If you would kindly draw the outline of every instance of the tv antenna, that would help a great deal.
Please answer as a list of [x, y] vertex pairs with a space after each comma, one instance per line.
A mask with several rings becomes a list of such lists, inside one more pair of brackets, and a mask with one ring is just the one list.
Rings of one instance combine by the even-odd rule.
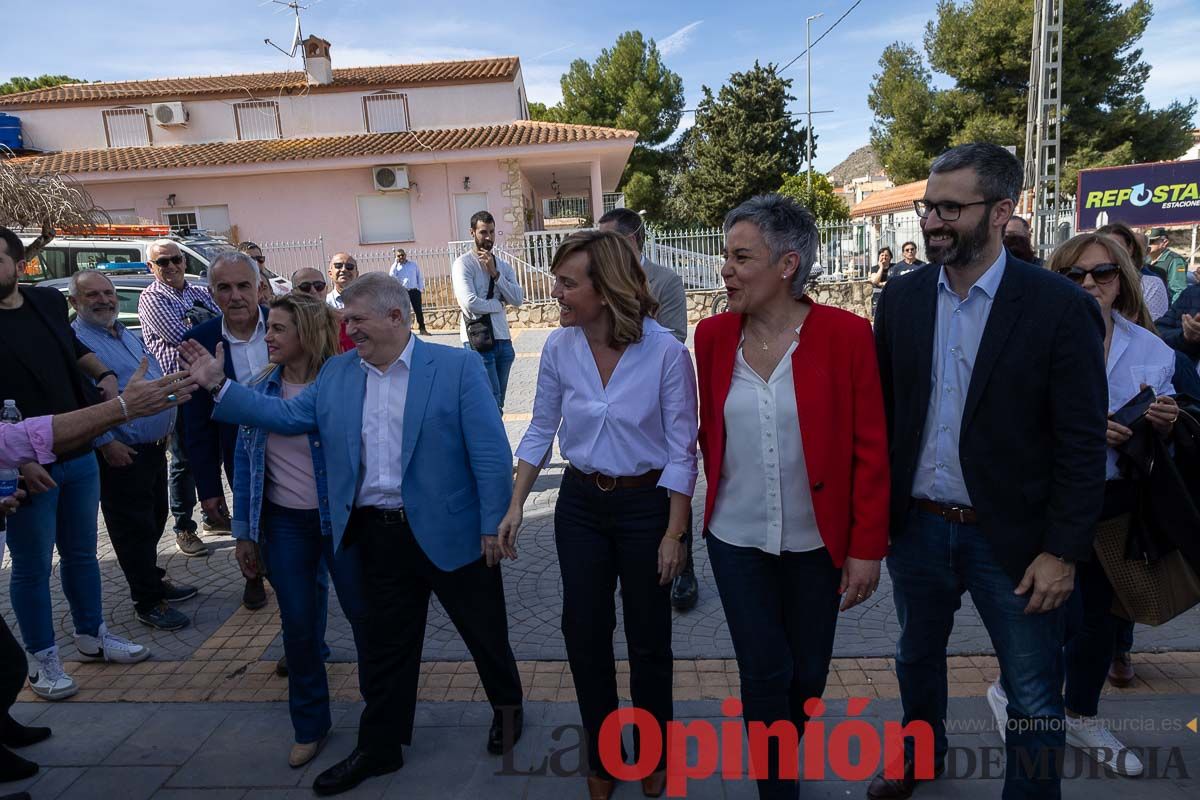
[[[290, 58], [294, 58], [301, 45], [303, 38], [301, 27], [301, 10], [306, 10], [321, 0], [316, 0], [308, 5], [303, 5], [297, 0], [270, 0], [273, 4], [281, 6], [280, 11], [286, 8], [291, 8], [295, 18], [295, 24], [293, 38], [290, 46], [290, 50], [286, 50], [273, 42], [268, 38], [264, 39], [264, 43], [273, 47]], [[259, 5], [266, 5], [265, 2]]]

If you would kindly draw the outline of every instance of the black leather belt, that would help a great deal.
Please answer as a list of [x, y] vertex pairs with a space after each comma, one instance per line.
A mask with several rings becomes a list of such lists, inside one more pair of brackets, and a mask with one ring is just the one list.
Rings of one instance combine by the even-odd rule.
[[566, 473], [577, 480], [593, 484], [602, 491], [610, 492], [618, 488], [643, 488], [656, 486], [662, 474], [662, 470], [654, 470], [635, 476], [610, 476], [598, 472], [588, 473], [582, 471], [572, 465], [567, 465]]
[[392, 525], [409, 524], [407, 514], [404, 508], [393, 509], [383, 508], [372, 506], [364, 506], [355, 508], [355, 511], [363, 515], [366, 519], [386, 525]]
[[939, 516], [948, 522], [973, 525], [977, 524], [977, 517], [975, 509], [971, 507], [940, 503], [929, 499], [914, 498], [913, 502], [919, 510]]

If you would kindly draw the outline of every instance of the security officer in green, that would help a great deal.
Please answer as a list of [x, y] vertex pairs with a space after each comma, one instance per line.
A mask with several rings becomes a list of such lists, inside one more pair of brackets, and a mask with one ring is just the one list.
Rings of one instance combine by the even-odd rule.
[[1147, 233], [1149, 247], [1148, 256], [1151, 266], [1159, 268], [1166, 273], [1171, 296], [1172, 303], [1188, 285], [1188, 267], [1186, 259], [1170, 249], [1166, 228], [1156, 227], [1150, 229]]

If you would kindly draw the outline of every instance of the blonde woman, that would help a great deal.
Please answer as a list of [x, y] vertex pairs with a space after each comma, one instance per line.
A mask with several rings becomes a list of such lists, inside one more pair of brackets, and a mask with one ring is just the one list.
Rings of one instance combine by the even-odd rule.
[[[619, 233], [589, 231], [570, 235], [557, 251], [551, 269], [556, 281], [551, 295], [560, 303], [560, 329], [551, 334], [543, 348], [532, 421], [517, 450], [519, 463], [511, 507], [499, 527], [500, 546], [507, 556], [514, 557], [524, 502], [549, 454], [557, 431], [561, 454], [568, 462], [555, 509], [555, 538], [563, 581], [562, 628], [588, 742], [589, 796], [608, 799], [615, 786], [599, 755], [598, 735], [605, 718], [618, 707], [613, 635], [616, 626], [614, 592], [620, 580], [633, 705], [651, 713], [663, 730], [673, 714], [670, 586], [687, 560], [683, 544], [696, 477], [697, 400], [694, 371], [686, 347], [652, 318], [657, 308], [634, 250]], [[659, 797], [666, 783], [663, 760], [643, 783], [644, 794]]]
[[[1135, 512], [1135, 486], [1120, 471], [1116, 447], [1128, 440], [1134, 432], [1110, 417], [1148, 385], [1157, 397], [1144, 416], [1160, 434], [1169, 435], [1179, 412], [1173, 395], [1174, 351], [1157, 336], [1142, 294], [1140, 275], [1121, 240], [1100, 233], [1079, 234], [1056, 249], [1046, 267], [1077, 283], [1098, 302], [1105, 324], [1105, 350], [1108, 381], [1107, 465], [1102, 523]], [[1068, 601], [1066, 640], [1064, 645], [1066, 741], [1121, 775], [1137, 776], [1144, 770], [1141, 762], [1097, 717], [1099, 700], [1123, 620], [1112, 614], [1113, 588], [1096, 558], [1076, 563], [1076, 590]], [[988, 690], [988, 698], [998, 722], [1007, 722], [1007, 696], [998, 682]]]
[[[242, 425], [238, 435], [235, 466], [233, 529], [238, 563], [245, 577], [269, 577], [279, 605], [289, 687], [289, 708], [296, 738], [288, 763], [299, 768], [316, 755], [331, 727], [328, 686], [324, 664], [328, 575], [332, 575], [339, 599], [358, 645], [365, 611], [360, 566], [355, 555], [333, 551], [325, 462], [318, 434], [286, 436]], [[288, 399], [299, 395], [314, 379], [325, 361], [341, 351], [336, 313], [317, 297], [295, 292], [270, 301], [266, 337], [270, 365], [252, 388], [268, 396]]]

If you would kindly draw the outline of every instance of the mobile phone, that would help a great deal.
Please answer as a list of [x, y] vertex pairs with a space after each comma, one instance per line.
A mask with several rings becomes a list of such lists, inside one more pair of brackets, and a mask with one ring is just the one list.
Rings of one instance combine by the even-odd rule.
[[1156, 395], [1152, 387], [1146, 387], [1127, 403], [1111, 415], [1112, 420], [1126, 427], [1130, 427], [1138, 420], [1145, 415], [1156, 399]]

